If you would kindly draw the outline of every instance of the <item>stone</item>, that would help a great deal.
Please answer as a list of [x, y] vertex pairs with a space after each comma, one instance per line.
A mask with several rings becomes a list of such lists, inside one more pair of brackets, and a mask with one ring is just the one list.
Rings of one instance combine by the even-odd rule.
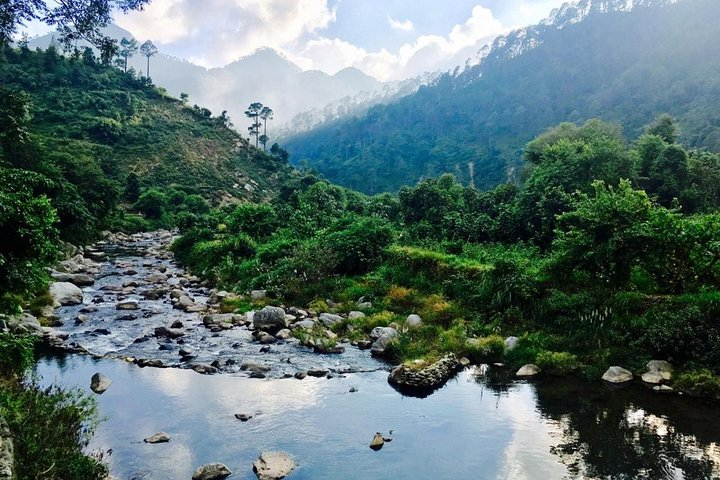
[[181, 337], [185, 335], [185, 333], [182, 329], [169, 328], [163, 326], [155, 328], [154, 332], [154, 336], [158, 338], [169, 338], [173, 339]]
[[282, 308], [270, 306], [267, 306], [259, 311], [255, 312], [252, 319], [255, 329], [272, 333], [276, 332], [287, 327], [285, 316], [285, 312]]
[[348, 315], [348, 320], [352, 321], [360, 319], [367, 317], [366, 316], [363, 312], [357, 311], [351, 311]]
[[173, 299], [178, 299], [185, 295], [185, 293], [183, 290], [179, 289], [172, 289], [170, 293], [170, 298]]
[[617, 366], [610, 366], [607, 371], [603, 374], [602, 379], [607, 382], [615, 384], [619, 384], [629, 382], [633, 380], [633, 374], [629, 371], [621, 367]]
[[149, 283], [153, 283], [154, 284], [166, 282], [168, 279], [167, 275], [157, 272], [159, 273], [154, 273], [148, 276], [147, 276], [145, 280]]
[[292, 472], [296, 466], [294, 461], [287, 453], [281, 452], [263, 452], [253, 464], [253, 469], [259, 480], [278, 480], [284, 478]]
[[422, 326], [423, 322], [422, 318], [418, 315], [416, 314], [412, 314], [407, 317], [407, 318], [405, 323], [407, 327], [412, 328], [417, 328], [421, 326]]
[[247, 371], [253, 373], [266, 373], [271, 371], [271, 367], [261, 364], [248, 362], [241, 365], [241, 371]]
[[83, 293], [81, 289], [72, 283], [66, 282], [54, 282], [49, 289], [50, 293], [56, 304], [61, 306], [78, 305], [83, 303]]
[[343, 321], [343, 317], [339, 315], [332, 314], [328, 313], [321, 313], [319, 317], [320, 322], [327, 327], [331, 327], [334, 325]]
[[275, 336], [275, 338], [282, 340], [286, 340], [290, 338], [291, 338], [292, 335], [291, 330], [287, 329], [281, 329]]
[[505, 347], [505, 351], [508, 352], [514, 350], [517, 346], [519, 340], [518, 337], [510, 336], [511, 337], [507, 337], [504, 341]]
[[328, 370], [320, 369], [310, 369], [305, 373], [309, 376], [318, 378], [325, 377], [329, 372]]
[[262, 331], [258, 334], [257, 339], [260, 343], [265, 345], [270, 344], [276, 343], [278, 341], [276, 337], [267, 332]]
[[15, 468], [14, 464], [15, 456], [12, 434], [6, 422], [3, 418], [0, 418], [0, 480], [15, 480]]
[[95, 280], [90, 275], [82, 273], [76, 274], [65, 274], [66, 279], [62, 280], [68, 282], [69, 282], [79, 287], [86, 286], [90, 286], [94, 284]]
[[663, 381], [667, 381], [671, 380], [674, 371], [674, 367], [669, 362], [662, 360], [653, 360], [647, 363], [647, 368], [649, 373], [655, 373], [662, 377]]
[[541, 373], [541, 369], [537, 365], [531, 364], [526, 364], [519, 369], [516, 373], [516, 377], [533, 377], [538, 375]]
[[295, 379], [302, 380], [307, 377], [307, 372], [303, 371], [298, 371], [293, 375]]
[[349, 389], [349, 393], [354, 393], [358, 392], [358, 388], [356, 387], [352, 387]]
[[97, 394], [102, 394], [108, 389], [112, 382], [110, 379], [101, 373], [98, 372], [93, 375], [91, 379], [91, 384], [90, 386], [91, 390]]
[[250, 420], [254, 416], [247, 414], [235, 414], [235, 418], [241, 421], [242, 422], [246, 422]]
[[195, 372], [205, 375], [210, 375], [215, 374], [219, 372], [219, 369], [213, 366], [205, 364], [196, 364], [192, 366], [192, 368]]
[[370, 302], [361, 302], [357, 303], [357, 308], [364, 310], [369, 310], [373, 308], [373, 304]]
[[437, 361], [423, 368], [418, 369], [411, 366], [403, 365], [399, 366], [392, 370], [388, 377], [388, 381], [392, 384], [400, 387], [407, 388], [433, 389], [443, 385], [446, 382], [461, 368], [461, 364], [454, 354], [449, 354]]
[[142, 440], [146, 443], [152, 444], [165, 443], [169, 442], [171, 438], [170, 435], [164, 432], [160, 432]]
[[[390, 346], [397, 337], [399, 337], [399, 333], [394, 328], [388, 327], [377, 327], [371, 331], [371, 337], [375, 339], [370, 349], [372, 356], [382, 356], [385, 354], [385, 350]], [[377, 335], [379, 331], [380, 335]]]
[[267, 291], [265, 290], [252, 290], [250, 293], [251, 300], [254, 301], [258, 301], [263, 300], [267, 298]]
[[293, 329], [299, 329], [301, 328], [307, 330], [313, 330], [315, 326], [315, 322], [313, 320], [307, 319], [294, 323], [292, 326]]
[[117, 304], [116, 307], [117, 310], [135, 310], [139, 309], [139, 302], [136, 300], [130, 299], [132, 300], [125, 300]]
[[384, 438], [380, 432], [377, 432], [372, 439], [370, 444], [370, 448], [376, 451], [378, 451], [382, 449], [384, 445], [385, 441]]
[[658, 385], [663, 383], [665, 379], [659, 372], [654, 372], [646, 372], [641, 375], [641, 380], [645, 383], [653, 385]]
[[226, 478], [232, 474], [228, 467], [220, 463], [214, 463], [201, 466], [194, 473], [191, 480], [220, 480]]
[[653, 391], [657, 392], [658, 393], [673, 393], [674, 389], [671, 387], [667, 385], [657, 385], [653, 387]]

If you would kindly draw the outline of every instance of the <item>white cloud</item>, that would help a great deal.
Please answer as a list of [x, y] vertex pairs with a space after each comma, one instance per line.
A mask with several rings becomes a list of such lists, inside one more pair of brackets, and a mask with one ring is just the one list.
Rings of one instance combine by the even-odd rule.
[[402, 31], [407, 32], [414, 31], [415, 28], [413, 22], [409, 20], [401, 21], [395, 19], [388, 15], [388, 22], [391, 28]]
[[304, 35], [326, 27], [335, 19], [335, 9], [330, 8], [327, 0], [205, 0], [153, 0], [144, 11], [117, 17], [117, 23], [140, 39], [150, 38], [161, 46], [181, 41], [187, 44], [188, 56], [197, 59], [206, 66], [218, 66], [228, 63], [261, 47], [270, 47], [278, 50], [293, 49]]

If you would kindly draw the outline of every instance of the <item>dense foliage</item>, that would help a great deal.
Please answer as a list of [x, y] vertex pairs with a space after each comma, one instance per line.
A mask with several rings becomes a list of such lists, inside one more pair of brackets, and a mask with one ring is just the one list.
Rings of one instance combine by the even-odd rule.
[[[593, 13], [581, 22], [567, 24], [560, 30], [553, 24], [533, 27], [537, 35], [509, 38], [479, 65], [459, 74], [446, 74], [436, 83], [391, 104], [375, 107], [361, 117], [338, 121], [288, 140], [286, 145], [295, 162], [311, 166], [333, 182], [367, 193], [394, 191], [423, 179], [451, 172], [463, 184], [485, 189], [520, 178], [523, 145], [545, 129], [561, 122], [580, 122], [595, 117], [623, 123], [626, 135], [637, 137], [643, 126], [664, 111], [672, 114], [682, 122], [681, 141], [692, 147], [704, 147], [714, 152], [720, 151], [720, 129], [717, 122], [720, 57], [711, 53], [720, 40], [720, 32], [709, 19], [720, 17], [720, 4], [714, 0], [688, 0], [664, 7], [638, 7], [632, 12]], [[536, 48], [527, 49], [530, 42], [540, 43]]]
[[[231, 207], [205, 215], [174, 245], [178, 258], [197, 272], [214, 278], [220, 285], [243, 291], [262, 287], [275, 293], [280, 301], [305, 302], [320, 311], [365, 309], [366, 316], [343, 334], [352, 336], [377, 326], [402, 325], [408, 313], [417, 313], [426, 321], [422, 327], [405, 331], [393, 348], [397, 359], [410, 360], [451, 351], [492, 362], [502, 354], [496, 334], [520, 336], [519, 346], [507, 360], [511, 363], [538, 361], [551, 373], [563, 374], [580, 368], [590, 376], [614, 362], [639, 367], [652, 356], [716, 369], [720, 362], [720, 328], [715, 320], [720, 299], [715, 290], [720, 283], [720, 216], [717, 212], [720, 189], [720, 156], [702, 151], [688, 150], [677, 143], [677, 126], [671, 117], [661, 116], [635, 142], [627, 143], [620, 127], [594, 120], [582, 125], [564, 124], [543, 133], [526, 146], [527, 165], [522, 186], [502, 185], [486, 192], [460, 185], [450, 174], [401, 189], [398, 195], [365, 196], [308, 176], [282, 192], [271, 204]], [[358, 306], [361, 297], [373, 305]], [[467, 337], [481, 336], [468, 344]]]

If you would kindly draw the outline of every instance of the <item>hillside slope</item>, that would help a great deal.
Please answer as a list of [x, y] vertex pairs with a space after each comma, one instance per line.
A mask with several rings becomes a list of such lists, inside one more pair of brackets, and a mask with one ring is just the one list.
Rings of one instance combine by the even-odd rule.
[[335, 122], [290, 139], [285, 143], [295, 163], [306, 162], [334, 182], [369, 193], [393, 191], [422, 178], [452, 172], [464, 183], [486, 188], [518, 177], [524, 144], [545, 129], [564, 121], [578, 122], [595, 117], [624, 123], [627, 135], [633, 137], [657, 115], [667, 112], [677, 117], [684, 129], [680, 138], [686, 145], [720, 151], [720, 31], [712, 19], [720, 18], [720, 2], [713, 0], [646, 0], [631, 2], [624, 0], [586, 0], [560, 10], [549, 20], [498, 39], [479, 65], [456, 75], [444, 75], [434, 84], [390, 105], [374, 107], [366, 114], [348, 121]]
[[62, 167], [71, 178], [80, 164], [90, 165], [121, 186], [130, 172], [137, 173], [142, 186], [179, 186], [210, 199], [223, 195], [252, 199], [260, 199], [271, 195], [291, 169], [275, 158], [251, 148], [241, 136], [226, 126], [222, 118], [208, 116], [208, 111], [190, 107], [135, 78], [112, 68], [101, 67], [88, 59], [67, 60], [55, 54], [7, 49], [0, 65], [0, 84], [7, 88], [24, 91], [30, 96], [32, 118], [30, 129], [42, 148], [44, 157]]

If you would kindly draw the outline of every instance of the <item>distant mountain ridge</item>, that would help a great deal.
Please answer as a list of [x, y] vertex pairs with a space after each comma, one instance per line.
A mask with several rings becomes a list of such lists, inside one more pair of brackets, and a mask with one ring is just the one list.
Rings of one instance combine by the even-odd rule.
[[584, 0], [556, 9], [547, 20], [496, 39], [492, 45], [480, 52], [480, 63], [439, 77], [435, 82], [387, 105], [377, 105], [356, 118], [335, 121], [285, 141], [292, 160], [315, 169], [334, 182], [369, 193], [395, 190], [428, 177], [453, 172], [462, 183], [486, 188], [519, 178], [524, 144], [549, 127], [565, 121], [579, 122], [596, 117], [624, 124], [626, 134], [633, 139], [658, 114], [669, 113], [677, 117], [682, 129], [681, 140], [688, 146], [720, 151], [720, 31], [713, 20], [720, 17], [720, 3], [716, 0]]
[[[150, 72], [154, 83], [164, 88], [175, 97], [187, 92], [191, 104], [202, 105], [218, 115], [226, 109], [239, 132], [246, 134], [244, 112], [250, 103], [259, 101], [275, 110], [275, 121], [268, 126], [273, 137], [272, 131], [298, 114], [362, 92], [373, 92], [383, 89], [381, 82], [355, 68], [347, 68], [331, 75], [316, 70], [304, 71], [280, 53], [270, 48], [261, 48], [223, 67], [208, 69], [178, 58], [160, 53], [150, 59]], [[133, 38], [131, 33], [115, 25], [106, 28], [106, 34], [116, 39]], [[30, 47], [45, 49], [49, 46], [54, 35], [48, 34], [30, 41]], [[146, 72], [146, 58], [137, 53], [128, 64], [138, 72]]]

